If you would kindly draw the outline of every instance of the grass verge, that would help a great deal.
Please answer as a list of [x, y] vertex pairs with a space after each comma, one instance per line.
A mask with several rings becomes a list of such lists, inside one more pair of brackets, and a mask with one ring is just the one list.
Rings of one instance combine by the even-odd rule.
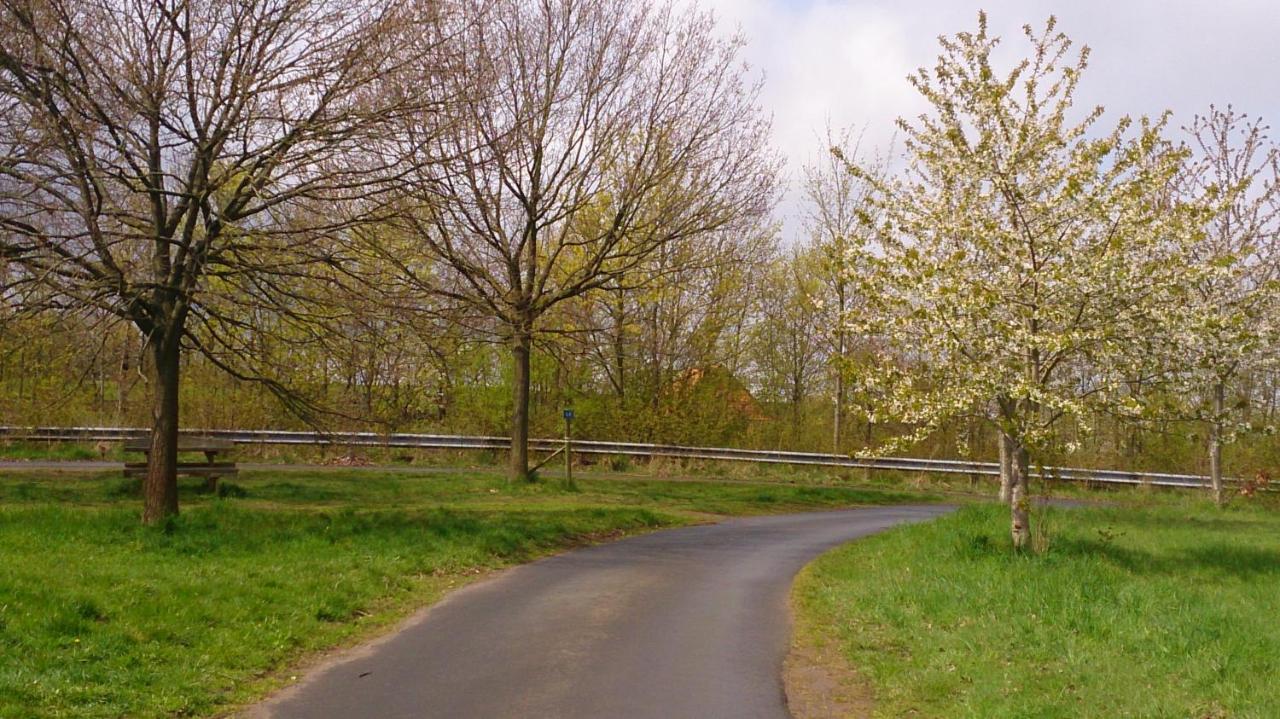
[[807, 622], [824, 628], [874, 690], [877, 716], [972, 717], [1280, 717], [1280, 697], [1273, 680], [1280, 667], [1280, 634], [1274, 628], [1280, 612], [1280, 515], [1273, 508], [1245, 507], [1221, 511], [1196, 501], [1178, 506], [1047, 510], [1041, 520], [1053, 529], [1048, 549], [1037, 555], [1014, 554], [1007, 546], [1007, 510], [997, 506], [969, 506], [931, 523], [900, 528], [829, 552], [801, 573], [792, 598]]
[[919, 500], [919, 495], [835, 488], [682, 482], [585, 480], [577, 492], [566, 492], [555, 482], [509, 486], [496, 475], [479, 473], [415, 474], [366, 470], [309, 475], [298, 472], [247, 472], [228, 482], [222, 498], [201, 493], [197, 481], [182, 483], [183, 514], [162, 528], [140, 527], [138, 484], [106, 474], [9, 473], [0, 480], [0, 718], [210, 716], [251, 700], [290, 677], [285, 670], [314, 652], [363, 638], [479, 574], [585, 542], [727, 514], [744, 514]]

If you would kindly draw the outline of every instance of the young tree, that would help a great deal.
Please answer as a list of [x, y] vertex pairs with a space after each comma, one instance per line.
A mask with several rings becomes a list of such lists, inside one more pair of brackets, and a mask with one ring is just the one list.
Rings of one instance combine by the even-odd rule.
[[[450, 159], [415, 176], [409, 188], [415, 206], [406, 215], [413, 252], [389, 251], [384, 255], [400, 267], [405, 281], [449, 298], [494, 321], [513, 356], [511, 479], [528, 477], [530, 354], [545, 313], [566, 300], [618, 283], [655, 251], [671, 242], [712, 232], [766, 211], [772, 198], [776, 163], [766, 145], [768, 125], [756, 106], [757, 87], [743, 82], [739, 41], [718, 39], [711, 17], [697, 11], [677, 12], [671, 5], [625, 0], [464, 0], [454, 31], [459, 67], [449, 84], [456, 95], [470, 98], [447, 117], [447, 131], [418, 145], [429, 156]], [[409, 257], [422, 252], [441, 266], [440, 274], [423, 277]]]
[[[825, 335], [830, 345], [829, 364], [834, 381], [832, 453], [842, 452], [848, 392], [847, 383], [852, 346], [847, 320], [858, 304], [852, 276], [858, 269], [850, 265], [851, 251], [861, 244], [854, 236], [865, 231], [864, 215], [875, 211], [869, 202], [872, 185], [857, 175], [845, 170], [845, 160], [861, 163], [859, 142], [854, 140], [850, 131], [835, 132], [828, 129], [824, 138], [826, 148], [840, 148], [840, 153], [825, 152], [820, 160], [806, 166], [803, 171], [803, 187], [807, 208], [807, 227], [814, 250], [821, 261], [814, 267], [822, 282], [822, 300], [817, 304], [828, 328]], [[884, 163], [877, 159], [863, 166], [877, 177], [883, 177]]]
[[143, 522], [154, 523], [178, 511], [176, 472], [180, 359], [184, 348], [195, 347], [230, 370], [229, 353], [218, 353], [197, 335], [192, 324], [234, 342], [245, 330], [243, 308], [271, 304], [287, 314], [297, 301], [281, 289], [291, 278], [334, 269], [336, 256], [316, 239], [331, 238], [356, 220], [337, 203], [367, 201], [386, 163], [369, 149], [388, 119], [416, 104], [410, 96], [370, 92], [380, 78], [400, 72], [415, 59], [419, 22], [432, 14], [428, 4], [338, 4], [315, 0], [0, 0], [0, 258], [8, 267], [6, 297], [40, 284], [46, 308], [92, 308], [134, 324], [148, 347], [154, 408]]
[[[867, 379], [880, 391], [879, 415], [916, 427], [898, 443], [922, 439], [951, 419], [974, 415], [992, 422], [1008, 443], [1012, 467], [1011, 532], [1014, 546], [1025, 547], [1029, 537], [1028, 478], [1032, 455], [1053, 448], [1064, 416], [1083, 423], [1097, 407], [1137, 411], [1122, 382], [1151, 361], [1184, 277], [1185, 208], [1163, 202], [1184, 156], [1161, 138], [1162, 122], [1121, 120], [1112, 130], [1100, 128], [1101, 107], [1072, 122], [1073, 96], [1087, 60], [1087, 49], [1071, 55], [1071, 42], [1051, 17], [1041, 32], [1025, 28], [1031, 53], [1008, 72], [999, 74], [991, 59], [999, 39], [988, 35], [986, 17], [980, 13], [977, 31], [941, 38], [942, 53], [932, 71], [921, 69], [909, 78], [932, 108], [914, 122], [900, 121], [909, 166], [904, 177], [877, 184], [876, 201], [880, 220], [870, 227], [878, 241], [863, 246], [857, 263], [868, 271], [857, 274], [868, 309], [854, 328], [877, 337], [899, 362], [884, 365]], [[876, 183], [873, 175], [852, 166], [854, 173]]]
[[775, 257], [760, 287], [759, 317], [752, 327], [751, 340], [757, 382], [765, 395], [783, 400], [791, 409], [791, 426], [789, 448], [795, 448], [801, 442], [805, 403], [813, 394], [822, 377], [827, 354], [824, 340], [819, 271], [824, 258], [814, 250], [793, 250]]
[[1280, 152], [1267, 136], [1268, 127], [1258, 119], [1211, 107], [1207, 116], [1198, 116], [1187, 130], [1194, 157], [1181, 186], [1184, 196], [1192, 201], [1209, 194], [1225, 196], [1227, 201], [1209, 220], [1200, 241], [1192, 249], [1194, 261], [1203, 268], [1190, 299], [1195, 309], [1172, 341], [1176, 342], [1188, 393], [1203, 392], [1208, 395], [1209, 456], [1213, 495], [1220, 506], [1224, 501], [1222, 446], [1234, 438], [1233, 418], [1240, 416], [1238, 403], [1229, 404], [1226, 400], [1242, 379], [1273, 365], [1280, 340], [1280, 326], [1276, 316], [1280, 303]]

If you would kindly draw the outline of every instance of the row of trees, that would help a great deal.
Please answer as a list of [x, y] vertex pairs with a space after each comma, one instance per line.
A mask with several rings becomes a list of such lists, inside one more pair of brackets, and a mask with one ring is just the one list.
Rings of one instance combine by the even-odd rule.
[[1215, 108], [1178, 133], [1165, 116], [1107, 123], [1101, 108], [1080, 112], [1072, 101], [1088, 60], [1054, 24], [1027, 33], [1029, 57], [1005, 73], [995, 68], [984, 16], [975, 32], [944, 38], [938, 65], [910, 77], [932, 109], [901, 125], [902, 157], [862, 150], [849, 132], [828, 132], [830, 150], [801, 174], [808, 241], [782, 247], [770, 222], [780, 170], [735, 38], [723, 39], [707, 14], [621, 0], [418, 0], [341, 8], [313, 0], [0, 2], [0, 287], [0, 391], [14, 420], [134, 417], [138, 384], [154, 398], [145, 521], [178, 511], [174, 468], [180, 397], [198, 424], [275, 425], [287, 420], [263, 398], [281, 399], [290, 416], [321, 425], [511, 433], [511, 477], [526, 477], [529, 424], [548, 430], [561, 405], [575, 402], [589, 434], [623, 439], [875, 452], [908, 448], [1001, 455], [1016, 545], [1028, 537], [1027, 484], [1032, 464], [1073, 453], [1158, 466], [1175, 438], [1203, 425], [1218, 499], [1222, 500], [1222, 450], [1240, 431], [1270, 425], [1275, 406], [1277, 153], [1260, 121]]
[[[676, 242], [701, 252], [700, 241], [747, 227], [770, 210], [777, 164], [765, 144], [768, 125], [756, 106], [757, 88], [743, 79], [738, 40], [720, 38], [705, 12], [619, 0], [489, 1], [410, 0], [351, 5], [311, 0], [54, 0], [6, 0], [0, 4], [0, 241], [6, 308], [80, 312], [133, 324], [145, 340], [154, 403], [151, 460], [144, 484], [144, 522], [154, 522], [178, 511], [175, 472], [182, 354], [193, 350], [231, 375], [260, 383], [304, 413], [315, 409], [278, 368], [267, 366], [269, 344], [326, 348], [354, 321], [373, 321], [373, 336], [438, 315], [506, 343], [514, 358], [511, 476], [526, 476], [530, 348], [549, 310], [592, 291], [629, 291], [640, 285], [648, 258]], [[356, 319], [348, 303], [371, 297], [380, 309]]]

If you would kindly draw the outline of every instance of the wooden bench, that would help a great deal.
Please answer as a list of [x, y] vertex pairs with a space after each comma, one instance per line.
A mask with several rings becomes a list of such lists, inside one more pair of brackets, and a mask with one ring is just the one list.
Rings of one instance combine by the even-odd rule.
[[[234, 449], [235, 445], [232, 441], [212, 438], [180, 435], [178, 441], [178, 453], [204, 453], [205, 462], [178, 461], [177, 474], [181, 475], [205, 477], [208, 491], [216, 492], [218, 477], [238, 474], [238, 469], [234, 461], [219, 461], [219, 455], [227, 453]], [[123, 449], [127, 452], [140, 452], [149, 457], [151, 446], [149, 437], [125, 441]], [[124, 466], [124, 476], [129, 477], [145, 476], [148, 461], [141, 462], [126, 462]]]

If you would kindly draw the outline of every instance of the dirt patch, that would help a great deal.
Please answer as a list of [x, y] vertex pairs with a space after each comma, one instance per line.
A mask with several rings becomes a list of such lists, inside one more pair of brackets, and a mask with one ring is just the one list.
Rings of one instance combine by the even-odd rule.
[[789, 710], [794, 719], [859, 719], [872, 716], [874, 704], [870, 687], [843, 655], [835, 644], [804, 623], [793, 610], [793, 635], [792, 646], [784, 663], [783, 680]]

